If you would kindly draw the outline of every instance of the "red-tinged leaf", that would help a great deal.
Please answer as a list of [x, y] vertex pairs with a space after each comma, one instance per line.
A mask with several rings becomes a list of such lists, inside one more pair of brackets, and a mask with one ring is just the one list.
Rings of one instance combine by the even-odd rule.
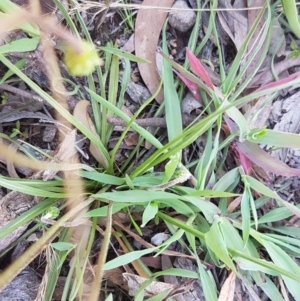
[[235, 141], [232, 145], [238, 157], [238, 159], [246, 175], [250, 175], [251, 174], [252, 166], [252, 161], [240, 150], [239, 146]]
[[261, 87], [257, 90], [255, 91], [259, 91], [271, 88], [274, 88], [282, 84], [284, 84], [294, 80], [295, 79], [300, 76], [300, 72], [297, 72], [287, 77], [274, 82], [272, 82]]
[[198, 59], [187, 47], [186, 49], [186, 53], [190, 64], [191, 70], [201, 78], [210, 88], [214, 90], [214, 86], [211, 80], [206, 71], [199, 60]]
[[190, 91], [195, 99], [200, 102], [201, 102], [201, 98], [199, 90], [199, 88], [196, 84], [189, 80], [185, 77], [175, 70], [173, 70], [177, 75], [184, 83]]
[[289, 177], [294, 176], [300, 176], [300, 169], [295, 169], [290, 167], [286, 164], [267, 153], [263, 150], [256, 144], [250, 143], [252, 142], [246, 141], [242, 142], [236, 141], [237, 146], [242, 153], [251, 160], [251, 161], [265, 170], [271, 172], [275, 174]]

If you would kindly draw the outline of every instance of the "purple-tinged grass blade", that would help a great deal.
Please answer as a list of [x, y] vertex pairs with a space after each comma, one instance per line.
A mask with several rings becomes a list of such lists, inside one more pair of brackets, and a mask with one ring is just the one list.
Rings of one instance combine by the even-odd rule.
[[251, 174], [252, 166], [252, 161], [243, 153], [239, 147], [239, 145], [235, 142], [231, 144], [236, 153], [238, 157], [237, 159], [239, 160], [242, 167], [246, 175], [250, 175]]
[[252, 142], [246, 141], [242, 142], [236, 141], [236, 147], [249, 159], [254, 163], [262, 168], [267, 171], [275, 174], [289, 177], [294, 176], [300, 176], [300, 169], [291, 168], [286, 164], [267, 153], [263, 150], [256, 144], [250, 143]]
[[260, 87], [257, 91], [266, 90], [264, 89], [274, 88], [282, 84], [284, 84], [294, 80], [295, 79], [300, 76], [300, 72], [297, 72], [287, 77], [274, 82], [272, 82]]
[[183, 75], [188, 79], [196, 84], [202, 89], [210, 95], [211, 95], [213, 91], [200, 79], [190, 72], [185, 69], [185, 68], [168, 57], [164, 52], [160, 51], [159, 53], [163, 56], [163, 58], [169, 62], [172, 66], [175, 69]]
[[173, 70], [176, 74], [184, 83], [190, 91], [195, 99], [200, 102], [201, 102], [201, 98], [198, 85], [197, 85], [185, 77], [175, 70]]
[[186, 50], [186, 54], [188, 58], [190, 65], [192, 71], [196, 74], [213, 90], [214, 90], [214, 86], [209, 76], [199, 60], [198, 59], [187, 47]]

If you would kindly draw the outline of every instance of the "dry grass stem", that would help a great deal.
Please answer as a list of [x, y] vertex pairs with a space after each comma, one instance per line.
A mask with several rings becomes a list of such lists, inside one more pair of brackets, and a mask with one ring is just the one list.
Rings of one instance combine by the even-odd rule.
[[180, 11], [188, 11], [192, 10], [197, 12], [198, 11], [209, 11], [207, 12], [214, 11], [242, 11], [255, 10], [259, 10], [263, 8], [262, 6], [256, 6], [245, 8], [237, 8], [233, 9], [227, 8], [209, 9], [205, 9], [177, 8], [164, 7], [152, 6], [137, 4], [128, 4], [117, 2], [111, 2], [108, 7], [108, 5], [104, 3], [100, 3], [91, 1], [85, 1], [82, 3], [77, 3], [73, 9], [74, 10], [84, 11], [90, 9], [96, 8], [100, 9], [100, 11], [109, 8], [113, 8], [136, 9], [140, 10], [138, 9], [146, 10], [144, 9], [160, 10], [165, 12]]

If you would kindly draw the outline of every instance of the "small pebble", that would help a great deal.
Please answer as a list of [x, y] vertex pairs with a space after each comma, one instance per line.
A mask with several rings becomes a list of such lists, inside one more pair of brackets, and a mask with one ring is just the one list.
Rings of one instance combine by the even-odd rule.
[[43, 141], [46, 142], [52, 142], [54, 140], [57, 130], [57, 128], [52, 126], [46, 126], [43, 133]]
[[162, 233], [158, 233], [154, 235], [151, 239], [151, 243], [154, 245], [158, 246], [162, 244], [164, 242], [170, 238], [170, 234]]
[[148, 89], [142, 85], [131, 82], [130, 82], [127, 89], [127, 93], [134, 102], [138, 103], [142, 103], [144, 102], [151, 97], [151, 95]]
[[184, 113], [190, 115], [192, 111], [196, 110], [202, 107], [202, 106], [193, 96], [189, 91], [182, 101], [181, 106], [182, 113]]
[[[196, 16], [195, 12], [191, 9], [189, 7], [186, 2], [187, 1], [181, 0], [177, 0], [172, 7], [177, 9], [173, 11], [169, 14], [169, 22], [170, 26], [177, 30], [181, 32], [185, 32], [187, 31], [195, 24]], [[184, 10], [179, 10], [182, 9]]]
[[30, 301], [35, 300], [38, 290], [40, 284], [40, 280], [35, 271], [31, 267], [27, 267], [17, 275], [0, 293], [0, 301], [10, 301], [15, 300]]
[[[39, 287], [41, 281], [37, 274], [35, 270], [28, 266], [20, 272], [0, 293], [0, 301], [13, 301], [11, 300], [19, 301], [30, 301], [34, 300], [37, 296], [38, 291]], [[16, 260], [20, 256], [23, 254], [26, 248], [26, 241], [21, 241], [15, 248], [12, 253], [11, 258], [12, 261]]]

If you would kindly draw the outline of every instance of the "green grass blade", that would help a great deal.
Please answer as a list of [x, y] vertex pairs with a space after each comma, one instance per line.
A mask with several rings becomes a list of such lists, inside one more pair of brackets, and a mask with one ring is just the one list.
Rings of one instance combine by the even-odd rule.
[[217, 256], [221, 260], [225, 263], [227, 267], [229, 267], [232, 271], [236, 272], [236, 269], [229, 255], [227, 248], [219, 223], [222, 223], [221, 219], [220, 221], [216, 220], [212, 225], [210, 229], [206, 234], [205, 232], [205, 240], [207, 245]]
[[105, 52], [109, 52], [109, 53], [119, 57], [120, 58], [126, 59], [133, 62], [140, 63], [150, 63], [149, 61], [131, 54], [123, 51], [114, 47], [110, 47], [106, 46], [107, 47], [98, 47]]
[[299, 134], [284, 132], [267, 129], [265, 135], [260, 135], [256, 136], [248, 135], [247, 140], [253, 143], [264, 144], [280, 147], [289, 148], [300, 148], [300, 136]]
[[[172, 67], [166, 60], [164, 60], [163, 79], [164, 102], [167, 127], [169, 141], [175, 138], [182, 133], [182, 120], [180, 102], [174, 85], [174, 81]], [[168, 52], [166, 37], [166, 22], [163, 29], [163, 50], [167, 56]]]
[[217, 301], [218, 300], [217, 295], [216, 286], [212, 279], [212, 277], [210, 277], [208, 272], [204, 269], [203, 265], [199, 262], [198, 263], [198, 267], [200, 275], [201, 282], [203, 290], [204, 296], [205, 296], [205, 300]]
[[126, 183], [125, 179], [110, 175], [102, 173], [97, 172], [93, 172], [81, 171], [80, 174], [83, 178], [87, 178], [88, 179], [93, 180], [102, 184], [113, 185], [120, 186], [118, 185], [123, 185]]
[[282, 296], [277, 288], [273, 282], [269, 277], [265, 276], [264, 279], [265, 280], [264, 283], [261, 284], [260, 287], [264, 292], [270, 299], [272, 301], [284, 301], [283, 297]]
[[[228, 74], [227, 78], [223, 84], [222, 88], [224, 95], [229, 95], [233, 89], [235, 89], [237, 80], [239, 81], [246, 69], [244, 67], [244, 72], [241, 72], [238, 77], [237, 74], [239, 67], [240, 69], [240, 64], [248, 46], [253, 35], [259, 22], [264, 15], [267, 5], [266, 3], [263, 9], [261, 9], [261, 10], [255, 21], [250, 29], [246, 39], [240, 48], [237, 54], [236, 55]], [[254, 57], [255, 53], [257, 53], [260, 47], [256, 47], [254, 52], [252, 53], [252, 57]], [[250, 64], [251, 60], [248, 60], [246, 65]], [[263, 39], [259, 40], [263, 42]]]
[[284, 13], [293, 32], [297, 37], [298, 38], [300, 38], [300, 28], [298, 12], [295, 0], [281, 0], [281, 1], [283, 8]]
[[143, 256], [153, 252], [153, 251], [157, 249], [156, 246], [155, 248], [151, 248], [144, 250], [140, 251], [136, 251], [125, 254], [118, 257], [108, 262], [104, 265], [103, 270], [108, 270], [116, 268], [122, 266], [126, 265], [142, 257]]
[[39, 215], [43, 213], [50, 207], [56, 204], [60, 199], [49, 199], [47, 198], [22, 214], [15, 219], [11, 221], [1, 228], [0, 235], [0, 239], [1, 239], [14, 230], [28, 222], [32, 220]]
[[286, 207], [292, 212], [299, 217], [300, 217], [300, 209], [292, 204], [280, 198], [278, 194], [270, 189], [260, 182], [252, 177], [243, 175], [242, 178], [245, 178], [250, 187], [258, 192], [259, 192], [267, 196], [275, 199], [285, 206]]
[[[275, 264], [282, 268], [283, 268], [300, 277], [300, 269], [298, 265], [279, 247], [272, 243], [265, 240], [263, 240], [263, 244], [267, 251], [269, 255], [272, 259]], [[296, 300], [300, 300], [299, 297], [299, 282], [298, 282], [287, 277], [283, 275], [282, 276], [282, 277], [289, 291]]]
[[[100, 96], [95, 93], [91, 90], [87, 88], [86, 88], [89, 93], [100, 103], [105, 107], [110, 110], [119, 117], [121, 118], [128, 123], [131, 122], [131, 118], [124, 113], [119, 109], [108, 102]], [[153, 135], [152, 135], [146, 130], [135, 123], [132, 123], [131, 127], [136, 131], [148, 141], [156, 147], [161, 149], [162, 145]]]

